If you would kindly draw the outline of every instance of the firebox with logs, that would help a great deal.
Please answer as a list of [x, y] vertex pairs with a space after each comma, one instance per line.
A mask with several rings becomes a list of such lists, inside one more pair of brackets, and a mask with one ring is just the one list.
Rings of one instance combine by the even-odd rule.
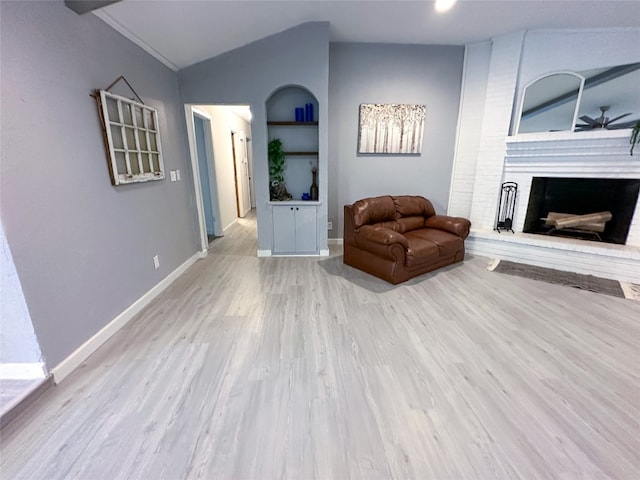
[[561, 235], [576, 235], [581, 237], [590, 236], [594, 239], [601, 241], [600, 233], [604, 232], [606, 223], [612, 219], [612, 214], [609, 210], [600, 212], [581, 215], [570, 214], [554, 212], [549, 212], [546, 217], [540, 219], [545, 222], [545, 227], [550, 227], [546, 234], [550, 235], [554, 234]]

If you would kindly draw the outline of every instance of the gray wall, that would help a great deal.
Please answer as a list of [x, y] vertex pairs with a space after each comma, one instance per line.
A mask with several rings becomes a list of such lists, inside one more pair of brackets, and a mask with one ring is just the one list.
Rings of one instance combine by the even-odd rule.
[[[364, 197], [389, 194], [413, 194], [425, 196], [431, 200], [438, 213], [446, 213], [453, 161], [463, 65], [464, 47], [373, 44], [347, 44], [337, 43], [330, 46], [329, 107], [330, 122], [329, 127], [329, 221], [333, 221], [334, 228], [330, 236], [340, 238], [343, 234], [343, 206]], [[359, 107], [360, 103], [393, 103], [426, 104], [427, 112], [422, 154], [418, 156], [361, 156], [357, 154], [357, 146]]]
[[[193, 255], [198, 247], [185, 125], [184, 109], [180, 105], [176, 75], [93, 15], [77, 16], [60, 2], [3, 2], [1, 7], [1, 145], [1, 216], [47, 367], [54, 367], [167, 275]], [[120, 75], [124, 75], [148, 105], [158, 108], [166, 171], [180, 168], [184, 173], [182, 182], [164, 181], [117, 187], [111, 187], [95, 100], [88, 95], [93, 89], [106, 87]], [[154, 271], [152, 259], [153, 254], [159, 254], [161, 267]]]
[[[326, 170], [329, 120], [327, 115], [329, 64], [329, 24], [325, 22], [312, 22], [295, 27], [181, 70], [178, 74], [181, 95], [185, 104], [249, 104], [252, 112], [252, 138], [259, 249], [270, 250], [272, 241], [270, 212], [269, 208], [266, 113], [266, 102], [273, 92], [282, 86], [299, 85], [311, 91], [318, 101], [319, 137], [319, 160], [320, 164], [319, 179], [320, 200], [325, 206], [327, 201], [327, 175]], [[324, 228], [319, 243], [319, 249], [327, 249], [326, 231]], [[319, 224], [326, 225], [326, 209], [320, 208]]]

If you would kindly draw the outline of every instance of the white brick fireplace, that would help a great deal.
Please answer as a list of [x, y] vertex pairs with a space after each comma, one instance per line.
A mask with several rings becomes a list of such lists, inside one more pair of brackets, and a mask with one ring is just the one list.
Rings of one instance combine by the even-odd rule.
[[[629, 130], [605, 131], [580, 132], [559, 132], [519, 135], [507, 138], [502, 178], [495, 178], [495, 191], [499, 192], [502, 181], [517, 182], [518, 193], [513, 221], [515, 233], [504, 231], [500, 233], [484, 228], [473, 228], [467, 243], [469, 252], [481, 255], [562, 270], [566, 270], [640, 284], [640, 202], [636, 202], [635, 210], [625, 245], [522, 233], [533, 177], [548, 177], [640, 179], [640, 155], [629, 156]], [[496, 198], [486, 197], [487, 209], [497, 210]], [[483, 201], [480, 197], [474, 201]]]
[[[469, 252], [488, 257], [593, 275], [640, 284], [640, 207], [636, 204], [625, 245], [524, 233], [523, 229], [533, 177], [596, 178], [640, 179], [640, 149], [633, 156], [629, 155], [630, 130], [533, 133], [509, 136], [514, 131], [526, 86], [537, 79], [555, 72], [582, 72], [639, 62], [640, 27], [619, 29], [561, 30], [534, 30], [511, 33], [466, 47], [457, 140], [448, 210], [448, 214], [470, 218], [473, 232], [465, 243]], [[494, 231], [501, 186], [506, 180], [518, 183], [518, 195], [514, 223], [515, 233]], [[630, 104], [628, 110], [636, 118], [639, 111]], [[599, 105], [608, 105], [611, 98], [605, 95]]]

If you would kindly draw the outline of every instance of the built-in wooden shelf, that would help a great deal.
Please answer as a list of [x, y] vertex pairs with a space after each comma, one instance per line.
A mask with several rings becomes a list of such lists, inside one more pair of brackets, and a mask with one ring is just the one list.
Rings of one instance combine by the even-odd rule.
[[311, 122], [306, 122], [284, 121], [269, 121], [268, 120], [267, 125], [272, 126], [318, 126], [318, 122], [317, 121]]
[[291, 152], [284, 152], [285, 156], [318, 156], [319, 152], [315, 151], [295, 151]]

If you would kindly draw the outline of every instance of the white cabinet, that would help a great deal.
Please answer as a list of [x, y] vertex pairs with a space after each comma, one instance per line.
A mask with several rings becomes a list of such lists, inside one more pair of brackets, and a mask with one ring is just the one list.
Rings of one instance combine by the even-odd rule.
[[294, 253], [317, 254], [318, 250], [317, 241], [317, 206], [305, 205], [288, 204], [286, 205], [275, 205], [272, 207], [273, 223], [273, 254]]

